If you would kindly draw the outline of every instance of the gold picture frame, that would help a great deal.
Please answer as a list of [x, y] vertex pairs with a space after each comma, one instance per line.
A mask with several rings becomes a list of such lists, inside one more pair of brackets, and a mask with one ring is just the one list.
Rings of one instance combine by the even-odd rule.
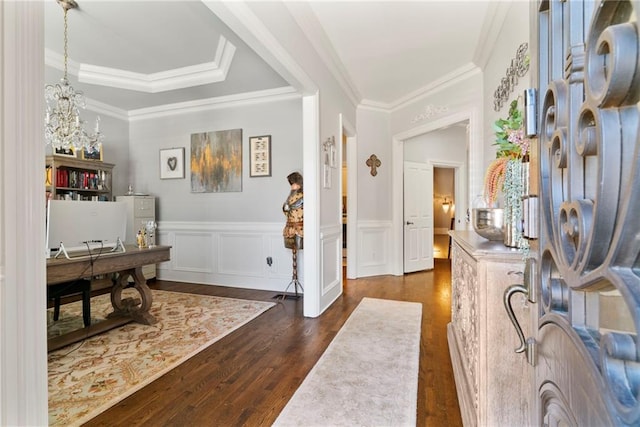
[[76, 151], [73, 147], [65, 149], [66, 148], [54, 148], [52, 153], [56, 156], [66, 157], [70, 157], [77, 158]]
[[88, 151], [87, 148], [83, 148], [81, 152], [81, 158], [85, 160], [103, 161], [103, 150], [102, 143], [98, 143], [95, 150], [91, 152]]

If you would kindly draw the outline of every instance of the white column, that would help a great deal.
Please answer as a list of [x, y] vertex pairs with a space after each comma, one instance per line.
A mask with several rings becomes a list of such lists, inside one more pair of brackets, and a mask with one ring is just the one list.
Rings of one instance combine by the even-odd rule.
[[45, 215], [43, 122], [44, 26], [42, 2], [0, 1], [0, 50], [2, 54], [0, 73], [0, 205], [0, 425], [47, 425], [47, 370], [45, 257], [44, 253]]
[[305, 317], [318, 317], [321, 313], [320, 301], [321, 297], [321, 272], [323, 267], [321, 263], [319, 235], [320, 231], [320, 216], [319, 149], [319, 93], [303, 96], [303, 156], [304, 196], [305, 200], [304, 209], [304, 234], [305, 238], [303, 255], [304, 259], [303, 283], [304, 288], [303, 311]]

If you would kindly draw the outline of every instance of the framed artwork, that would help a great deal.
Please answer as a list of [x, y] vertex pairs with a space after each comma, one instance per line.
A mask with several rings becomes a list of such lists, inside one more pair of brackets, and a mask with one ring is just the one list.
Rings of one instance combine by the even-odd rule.
[[53, 153], [53, 154], [57, 156], [72, 157], [77, 158], [75, 148], [71, 147], [66, 149], [64, 148], [54, 148]]
[[82, 149], [81, 154], [82, 159], [89, 160], [93, 160], [102, 161], [103, 159], [103, 150], [102, 143], [100, 143], [91, 151], [89, 151], [86, 147]]
[[242, 129], [233, 129], [231, 130], [215, 131], [191, 134], [191, 156], [190, 160], [191, 178], [191, 192], [195, 193], [218, 192], [242, 192]]
[[160, 179], [179, 179], [185, 177], [184, 164], [184, 148], [173, 148], [169, 149], [160, 149]]
[[271, 138], [270, 134], [265, 136], [249, 137], [250, 159], [250, 177], [271, 177]]

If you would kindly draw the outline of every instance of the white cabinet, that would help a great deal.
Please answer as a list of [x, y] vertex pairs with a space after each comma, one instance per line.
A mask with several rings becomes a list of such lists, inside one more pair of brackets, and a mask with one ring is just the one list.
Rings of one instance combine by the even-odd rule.
[[[524, 266], [522, 253], [506, 247], [500, 242], [491, 242], [479, 236], [473, 231], [450, 232], [454, 240], [452, 259], [452, 318], [447, 331], [450, 352], [462, 418], [465, 426], [530, 426], [532, 368], [527, 362], [525, 354], [513, 352], [520, 344], [517, 333], [506, 312], [503, 301], [505, 290], [511, 285], [521, 283]], [[514, 311], [527, 337], [530, 311], [525, 299], [520, 293], [511, 299]]]
[[[144, 229], [148, 221], [155, 221], [155, 197], [151, 196], [141, 196], [133, 195], [131, 196], [117, 196], [116, 201], [121, 202], [125, 202], [127, 206], [127, 217], [126, 244], [136, 244], [136, 236], [139, 230]], [[155, 278], [156, 274], [156, 265], [148, 265], [143, 267], [143, 273], [146, 279]]]

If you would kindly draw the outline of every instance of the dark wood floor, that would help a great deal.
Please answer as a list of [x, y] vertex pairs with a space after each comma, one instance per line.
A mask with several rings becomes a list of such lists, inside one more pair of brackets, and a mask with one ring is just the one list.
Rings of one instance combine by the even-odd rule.
[[[363, 297], [370, 297], [419, 302], [423, 303], [422, 333], [421, 337], [417, 418], [417, 426], [461, 426], [461, 421], [446, 338], [446, 326], [450, 319], [450, 266], [448, 260], [436, 260], [436, 268], [432, 271], [409, 274], [402, 277], [384, 276], [345, 281], [344, 294], [319, 318], [303, 318], [301, 301], [286, 300], [228, 336], [222, 339], [86, 424], [90, 426], [270, 426], [346, 320]], [[273, 301], [274, 292], [269, 292], [161, 281], [156, 281], [151, 288], [260, 300]]]

